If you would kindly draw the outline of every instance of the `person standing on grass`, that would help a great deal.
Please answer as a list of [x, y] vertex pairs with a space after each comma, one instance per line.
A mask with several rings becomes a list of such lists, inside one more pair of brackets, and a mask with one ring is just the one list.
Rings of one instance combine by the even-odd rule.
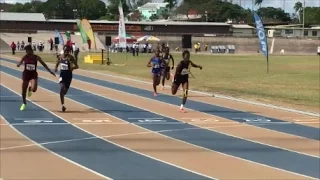
[[147, 65], [148, 67], [152, 67], [152, 76], [153, 84], [154, 96], [157, 96], [157, 87], [160, 83], [161, 73], [161, 69], [162, 71], [161, 65], [163, 61], [161, 56], [160, 55], [160, 50], [156, 50], [155, 53], [154, 57], [152, 57], [149, 61]]
[[60, 66], [60, 76], [59, 80], [60, 88], [60, 99], [62, 107], [62, 112], [64, 112], [66, 111], [66, 107], [64, 105], [64, 98], [68, 91], [70, 87], [71, 82], [73, 77], [73, 73], [72, 73], [74, 69], [78, 69], [79, 67], [75, 59], [72, 55], [70, 55], [71, 50], [70, 46], [65, 45], [63, 48], [63, 54], [62, 54], [59, 56], [58, 57], [55, 68], [55, 72], [57, 72], [59, 64]]
[[177, 65], [173, 83], [172, 84], [171, 90], [173, 95], [175, 95], [177, 92], [180, 85], [182, 85], [183, 91], [184, 92], [183, 95], [182, 103], [180, 107], [180, 112], [187, 112], [184, 110], [184, 106], [187, 100], [189, 84], [188, 79], [189, 79], [190, 65], [193, 67], [198, 68], [202, 70], [202, 66], [194, 64], [190, 59], [190, 52], [187, 50], [186, 50], [182, 52], [183, 60], [179, 62], [178, 67]]
[[[27, 45], [25, 48], [26, 52], [26, 55], [18, 62], [17, 67], [20, 67], [24, 62], [24, 70], [22, 74], [22, 95], [23, 103], [20, 108], [21, 112], [22, 111], [26, 108], [26, 99], [27, 89], [28, 91], [28, 97], [32, 96], [32, 92], [36, 92], [38, 83], [37, 63], [39, 61], [42, 65], [44, 67], [54, 76], [56, 76], [54, 72], [51, 71], [43, 60], [39, 56], [35, 55], [33, 49], [31, 45]], [[30, 82], [30, 87], [29, 85]]]

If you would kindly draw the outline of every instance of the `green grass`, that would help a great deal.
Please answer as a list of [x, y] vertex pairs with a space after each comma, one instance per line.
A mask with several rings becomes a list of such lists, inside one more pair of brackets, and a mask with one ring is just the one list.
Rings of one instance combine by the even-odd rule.
[[[270, 71], [267, 75], [267, 68], [266, 59], [261, 55], [198, 55], [192, 54], [191, 57], [194, 63], [202, 65], [204, 68], [202, 71], [198, 69], [191, 70], [196, 79], [191, 78], [191, 89], [233, 96], [234, 97], [244, 98], [257, 100], [269, 103], [284, 105], [290, 107], [297, 107], [306, 110], [319, 111], [320, 98], [319, 95], [319, 75], [320, 60], [319, 56], [270, 56], [269, 62]], [[152, 54], [142, 54], [138, 57], [134, 57], [130, 54], [127, 54], [127, 61], [125, 54], [110, 54], [110, 58], [113, 63], [121, 64], [126, 63], [126, 66], [104, 66], [88, 64], [83, 64], [83, 56], [86, 55], [81, 53], [79, 63], [80, 68], [94, 70], [106, 71], [128, 76], [134, 76], [138, 78], [150, 80], [150, 68], [145, 67]], [[40, 54], [46, 62], [55, 62], [55, 56], [47, 54]], [[181, 53], [173, 55], [177, 64], [181, 58]]]

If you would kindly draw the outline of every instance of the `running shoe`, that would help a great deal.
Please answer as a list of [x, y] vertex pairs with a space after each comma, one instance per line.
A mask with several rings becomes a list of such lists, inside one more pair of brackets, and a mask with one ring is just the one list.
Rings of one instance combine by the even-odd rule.
[[62, 112], [65, 112], [66, 111], [66, 107], [64, 106], [62, 106]]
[[32, 92], [30, 86], [28, 89], [28, 97], [31, 97], [32, 96]]
[[154, 94], [155, 98], [157, 95], [157, 93], [155, 91]]
[[20, 108], [20, 112], [21, 111], [25, 110], [26, 106], [26, 104], [22, 104]]

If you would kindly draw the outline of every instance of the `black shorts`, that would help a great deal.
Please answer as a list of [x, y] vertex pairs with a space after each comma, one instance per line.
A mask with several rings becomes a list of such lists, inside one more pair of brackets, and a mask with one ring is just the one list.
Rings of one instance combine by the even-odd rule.
[[174, 78], [174, 82], [173, 83], [178, 86], [180, 86], [182, 84], [188, 83], [188, 77], [183, 77], [175, 76]]
[[65, 88], [69, 89], [71, 82], [73, 77], [72, 72], [61, 72], [60, 74], [59, 83], [63, 83], [65, 87]]
[[170, 71], [170, 66], [166, 66], [165, 69], [165, 73], [169, 73]]

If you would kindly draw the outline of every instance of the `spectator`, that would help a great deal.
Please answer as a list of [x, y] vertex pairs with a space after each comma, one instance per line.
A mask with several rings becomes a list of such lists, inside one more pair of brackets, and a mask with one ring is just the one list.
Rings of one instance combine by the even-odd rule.
[[50, 47], [50, 51], [53, 51], [53, 41], [51, 37], [49, 41]]
[[12, 54], [15, 55], [16, 47], [16, 45], [13, 41], [11, 44]]

